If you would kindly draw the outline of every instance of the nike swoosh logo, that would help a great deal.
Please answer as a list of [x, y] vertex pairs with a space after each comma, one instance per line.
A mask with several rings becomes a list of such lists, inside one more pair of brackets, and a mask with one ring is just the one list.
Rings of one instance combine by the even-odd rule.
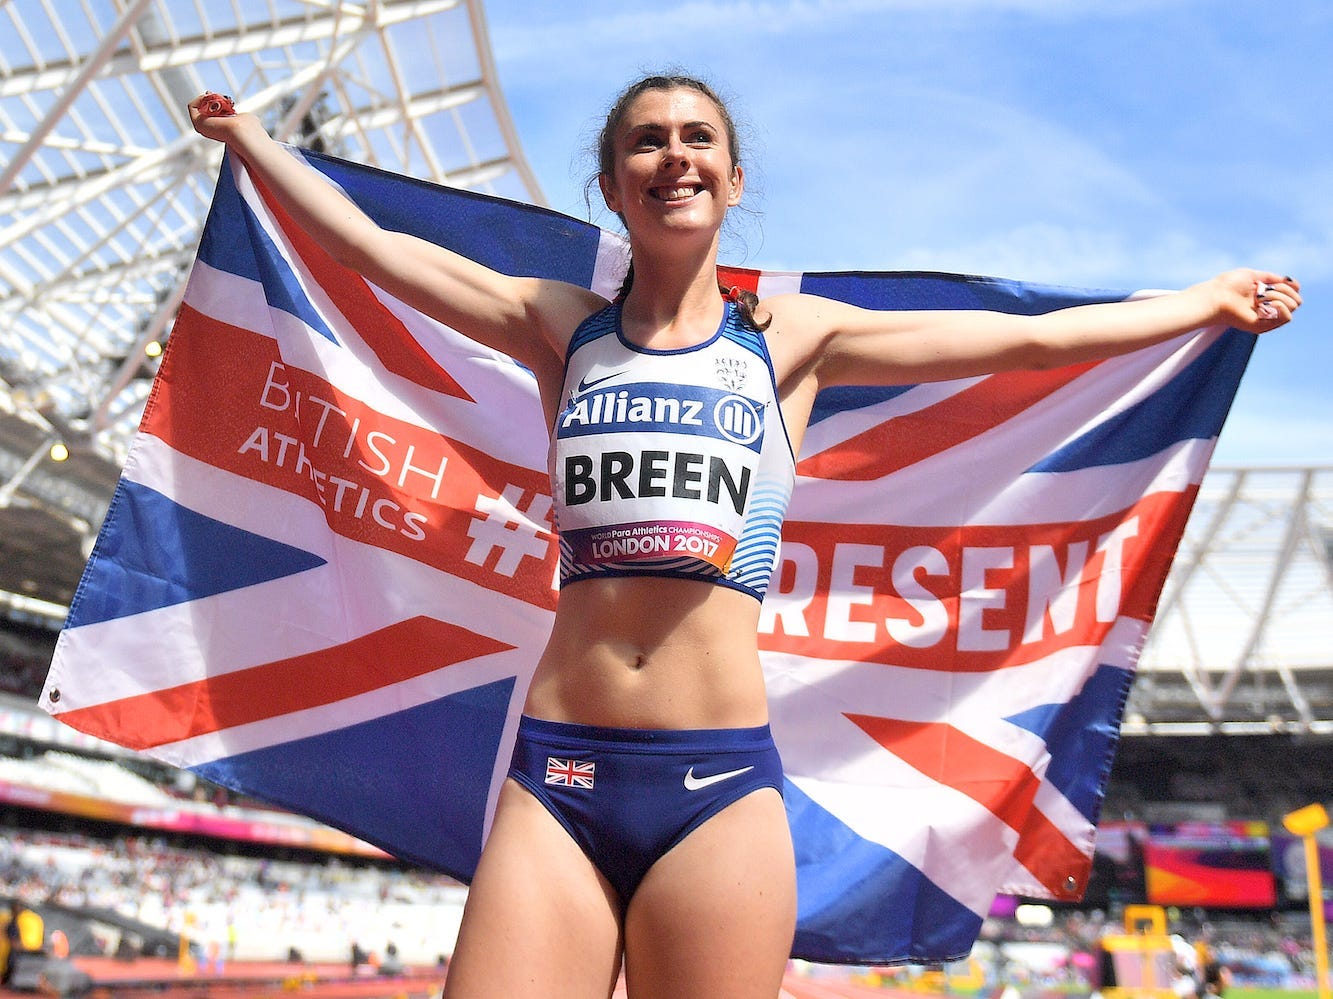
[[684, 777], [684, 786], [689, 791], [696, 791], [746, 773], [754, 769], [752, 765], [743, 768], [702, 777], [694, 777], [693, 766], [689, 769]]
[[596, 386], [617, 377], [623, 373], [623, 371], [617, 371], [608, 375], [590, 380], [586, 378], [581, 379], [576, 388], [576, 394], [580, 394], [587, 391]]

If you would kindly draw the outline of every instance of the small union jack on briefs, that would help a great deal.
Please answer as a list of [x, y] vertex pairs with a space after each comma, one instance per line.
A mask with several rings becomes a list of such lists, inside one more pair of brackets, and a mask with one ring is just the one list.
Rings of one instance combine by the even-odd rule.
[[[471, 880], [504, 782], [527, 690], [555, 617], [559, 544], [550, 520], [549, 434], [531, 372], [374, 287], [327, 255], [229, 155], [225, 162], [188, 288], [114, 500], [62, 631], [41, 705], [67, 724], [343, 829], [406, 859]], [[1177, 544], [1255, 337], [1215, 327], [1107, 361], [932, 384], [833, 388], [819, 394], [805, 435], [775, 572], [762, 607], [759, 641], [798, 867], [797, 957], [845, 963], [939, 962], [967, 955], [998, 892], [1073, 901], [1088, 885], [1098, 816], [1132, 674]], [[613, 296], [627, 261], [620, 238], [549, 211], [427, 184], [317, 154], [300, 154], [382, 225], [435, 242], [505, 273], [559, 279]], [[937, 273], [785, 273], [722, 268], [721, 279], [764, 296], [800, 291], [876, 309], [983, 309], [1029, 315], [1128, 295]], [[594, 764], [551, 757], [546, 782], [591, 789]]]
[[581, 788], [592, 790], [594, 786], [595, 763], [552, 757], [548, 757], [546, 769], [545, 784]]

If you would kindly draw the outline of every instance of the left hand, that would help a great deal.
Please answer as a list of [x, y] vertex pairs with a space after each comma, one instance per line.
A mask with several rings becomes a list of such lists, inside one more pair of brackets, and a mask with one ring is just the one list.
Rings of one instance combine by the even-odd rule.
[[1191, 290], [1213, 296], [1216, 309], [1216, 322], [1256, 334], [1270, 331], [1288, 323], [1302, 302], [1299, 281], [1275, 273], [1245, 268], [1225, 272]]

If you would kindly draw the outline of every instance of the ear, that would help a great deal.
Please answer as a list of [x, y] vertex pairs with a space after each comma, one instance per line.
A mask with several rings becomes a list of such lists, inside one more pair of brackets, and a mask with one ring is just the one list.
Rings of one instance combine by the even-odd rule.
[[614, 179], [605, 172], [598, 175], [598, 184], [605, 203], [610, 211], [618, 215], [621, 210], [620, 200], [614, 184]]
[[730, 185], [727, 201], [727, 206], [730, 207], [737, 205], [741, 200], [744, 188], [744, 171], [742, 166], [738, 165], [733, 170], [733, 174]]

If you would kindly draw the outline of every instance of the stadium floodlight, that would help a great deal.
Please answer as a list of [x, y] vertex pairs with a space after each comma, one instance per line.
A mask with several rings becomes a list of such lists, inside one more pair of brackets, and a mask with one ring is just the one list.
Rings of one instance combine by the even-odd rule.
[[1309, 805], [1285, 815], [1283, 819], [1284, 828], [1294, 835], [1304, 837], [1312, 837], [1320, 831], [1329, 825], [1329, 817], [1323, 805], [1317, 803]]
[[1330, 994], [1328, 948], [1325, 926], [1322, 884], [1316, 834], [1329, 825], [1329, 818], [1324, 806], [1316, 803], [1289, 813], [1282, 818], [1285, 828], [1294, 835], [1300, 836], [1304, 842], [1307, 873], [1307, 890], [1313, 930], [1312, 936], [1316, 967], [1316, 988], [1319, 999], [1329, 999]]

